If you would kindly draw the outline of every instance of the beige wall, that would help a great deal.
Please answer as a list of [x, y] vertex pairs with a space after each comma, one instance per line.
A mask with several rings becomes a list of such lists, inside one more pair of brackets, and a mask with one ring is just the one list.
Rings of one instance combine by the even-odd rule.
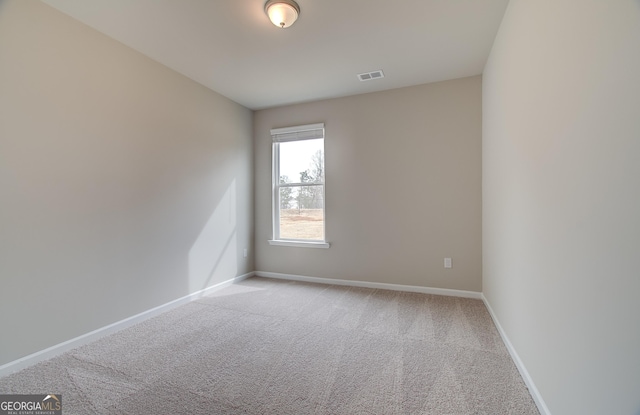
[[37, 1], [0, 1], [0, 365], [254, 269], [252, 261], [241, 258], [244, 247], [252, 247], [252, 112]]
[[[477, 291], [481, 291], [481, 76], [382, 92], [257, 111], [254, 116], [256, 229], [255, 233], [256, 269], [261, 271], [329, 278]], [[330, 249], [317, 249], [270, 246], [267, 241], [271, 238], [271, 145], [270, 128], [325, 122], [326, 194], [326, 236], [331, 245]], [[444, 270], [443, 257], [453, 257], [453, 269]]]
[[483, 291], [552, 414], [562, 415], [615, 414], [640, 414], [640, 65], [640, 1], [565, 0], [515, 1], [510, 2], [483, 76]]

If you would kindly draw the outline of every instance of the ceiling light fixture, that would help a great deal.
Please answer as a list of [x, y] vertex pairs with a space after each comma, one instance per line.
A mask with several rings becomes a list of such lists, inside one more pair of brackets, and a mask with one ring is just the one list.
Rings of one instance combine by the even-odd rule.
[[297, 19], [300, 13], [300, 7], [294, 0], [268, 0], [263, 8], [273, 24], [282, 28], [286, 28], [292, 25]]

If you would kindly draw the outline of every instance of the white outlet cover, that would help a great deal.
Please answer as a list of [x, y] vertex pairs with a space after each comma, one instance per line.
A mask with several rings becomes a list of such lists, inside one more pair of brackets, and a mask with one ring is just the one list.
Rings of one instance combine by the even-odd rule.
[[452, 268], [452, 259], [450, 258], [444, 258], [444, 268]]

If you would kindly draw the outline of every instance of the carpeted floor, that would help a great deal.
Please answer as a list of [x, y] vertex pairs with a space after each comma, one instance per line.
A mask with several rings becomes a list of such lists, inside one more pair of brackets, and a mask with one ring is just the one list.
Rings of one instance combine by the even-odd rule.
[[105, 338], [1, 379], [0, 393], [62, 393], [64, 414], [419, 414], [538, 414], [535, 404], [499, 336], [483, 303], [479, 300], [390, 291], [275, 280], [254, 277]]

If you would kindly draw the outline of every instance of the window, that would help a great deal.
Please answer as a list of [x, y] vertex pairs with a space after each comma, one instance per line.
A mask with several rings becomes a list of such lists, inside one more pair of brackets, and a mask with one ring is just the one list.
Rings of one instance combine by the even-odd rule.
[[273, 239], [269, 241], [272, 245], [296, 246], [329, 248], [325, 238], [325, 210], [324, 130], [324, 124], [307, 125], [275, 129], [271, 130], [273, 146]]

